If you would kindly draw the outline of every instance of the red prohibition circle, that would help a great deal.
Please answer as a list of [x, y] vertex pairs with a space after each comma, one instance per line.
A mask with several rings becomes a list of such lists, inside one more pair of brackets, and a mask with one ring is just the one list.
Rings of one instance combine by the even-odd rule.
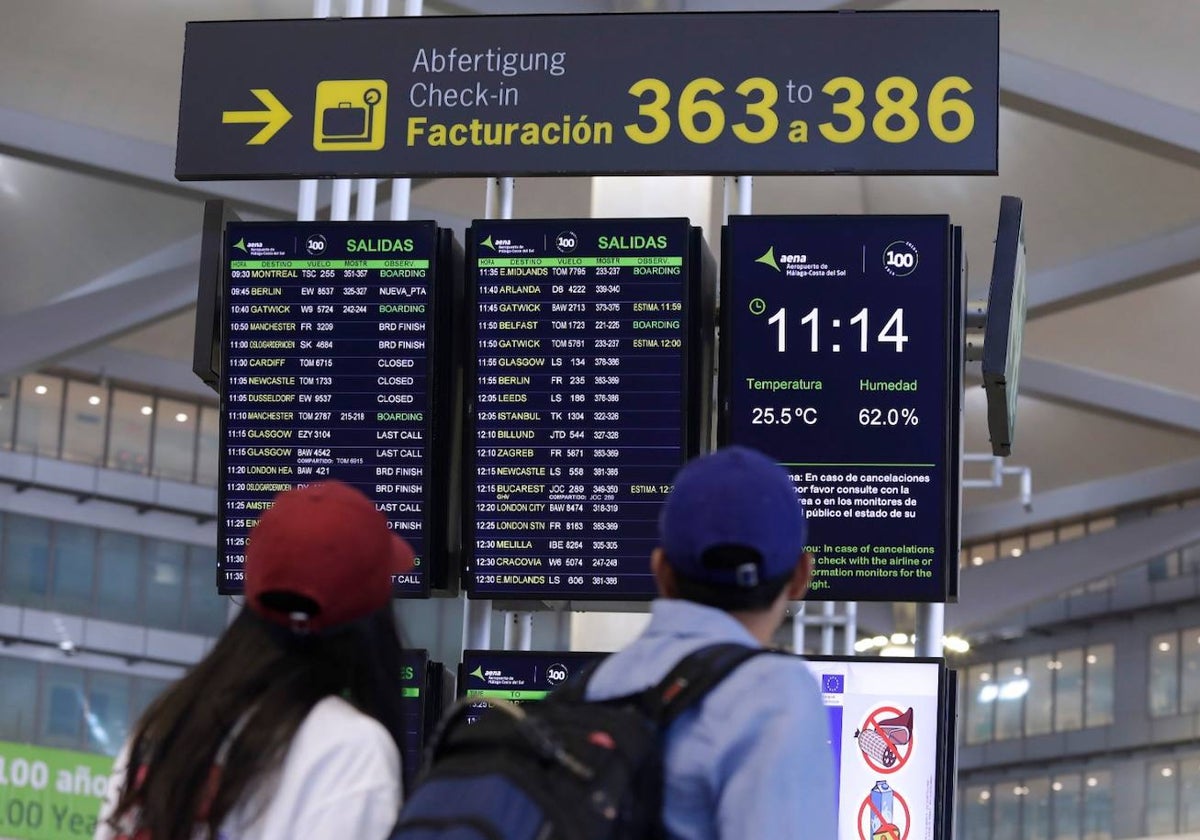
[[[907, 840], [911, 826], [911, 814], [906, 801], [899, 793], [893, 790], [894, 801], [899, 803], [904, 816], [903, 829], [897, 832], [888, 832], [888, 840]], [[868, 810], [875, 811], [870, 801], [870, 793], [862, 803], [858, 812], [857, 827], [860, 840], [873, 840], [864, 829], [864, 816]], [[901, 828], [896, 824], [897, 829]], [[882, 822], [882, 814], [880, 818]]]
[[907, 745], [907, 749], [902, 751], [877, 725], [877, 719], [881, 714], [888, 713], [898, 717], [903, 713], [894, 706], [881, 706], [869, 714], [866, 720], [859, 729], [860, 735], [869, 729], [881, 738], [896, 757], [896, 761], [891, 767], [885, 767], [873, 760], [867, 753], [860, 749], [860, 753], [868, 766], [877, 772], [885, 775], [895, 773], [904, 767], [911, 755], [915, 736], [911, 734]]

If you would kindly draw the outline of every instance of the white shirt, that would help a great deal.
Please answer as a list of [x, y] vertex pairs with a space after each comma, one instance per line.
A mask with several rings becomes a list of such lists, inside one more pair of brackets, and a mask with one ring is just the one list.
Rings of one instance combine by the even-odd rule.
[[[232, 810], [220, 828], [220, 840], [345, 840], [384, 840], [397, 820], [401, 799], [401, 769], [399, 752], [385, 727], [338, 697], [327, 697], [316, 704], [298, 729], [286, 753], [281, 767]], [[118, 835], [106, 824], [116, 804], [125, 775], [128, 753], [124, 749], [115, 764], [110, 787], [100, 812], [94, 840], [114, 840]]]

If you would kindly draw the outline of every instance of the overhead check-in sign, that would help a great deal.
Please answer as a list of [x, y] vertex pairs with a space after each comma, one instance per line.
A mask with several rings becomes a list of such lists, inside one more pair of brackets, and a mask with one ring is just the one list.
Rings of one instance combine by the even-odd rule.
[[179, 179], [383, 176], [807, 173], [996, 173], [997, 159], [999, 24], [996, 12], [724, 13], [339, 19], [188, 23], [186, 33], [176, 170]]

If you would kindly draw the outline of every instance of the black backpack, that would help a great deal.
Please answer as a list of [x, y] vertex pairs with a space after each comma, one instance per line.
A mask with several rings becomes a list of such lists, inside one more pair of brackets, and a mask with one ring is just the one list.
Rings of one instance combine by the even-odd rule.
[[591, 668], [541, 702], [521, 707], [503, 701], [493, 702], [474, 725], [465, 722], [471, 700], [460, 701], [449, 712], [431, 743], [423, 776], [402, 809], [392, 840], [608, 840], [665, 837], [661, 819], [663, 788], [662, 735], [674, 719], [697, 702], [737, 666], [765, 649], [720, 643], [689, 654], [657, 685], [631, 696], [593, 702], [583, 700]]

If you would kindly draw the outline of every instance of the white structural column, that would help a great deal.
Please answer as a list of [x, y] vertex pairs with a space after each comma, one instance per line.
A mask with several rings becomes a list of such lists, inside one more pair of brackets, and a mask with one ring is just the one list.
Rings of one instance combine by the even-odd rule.
[[[318, 202], [318, 189], [319, 183], [317, 179], [304, 179], [299, 182], [297, 217], [298, 221], [315, 221]], [[331, 0], [314, 0], [312, 18], [326, 18], [330, 16], [331, 10]]]
[[[489, 649], [491, 640], [492, 600], [465, 598], [463, 617], [463, 649]], [[484, 217], [490, 219], [507, 219], [512, 217], [514, 182], [513, 178], [493, 177], [486, 180], [484, 207]], [[504, 639], [504, 649], [511, 649], [523, 642], [527, 650], [532, 631], [532, 617], [527, 623], [515, 614], [509, 614], [505, 616]], [[463, 545], [463, 552], [474, 552], [474, 545]], [[514, 628], [521, 632], [513, 632]]]
[[[714, 179], [708, 176], [684, 176], [680, 177], [599, 177], [592, 179], [591, 216], [595, 218], [663, 217], [688, 217], [694, 225], [700, 225], [711, 231]], [[647, 613], [613, 613], [592, 611], [571, 614], [571, 650], [617, 650], [639, 634], [648, 621]]]

